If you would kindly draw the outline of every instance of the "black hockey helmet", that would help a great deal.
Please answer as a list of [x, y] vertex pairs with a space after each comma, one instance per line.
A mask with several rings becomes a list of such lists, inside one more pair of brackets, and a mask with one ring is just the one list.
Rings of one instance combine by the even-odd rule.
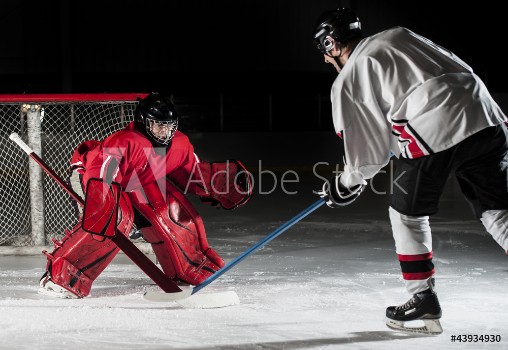
[[169, 145], [178, 127], [178, 114], [175, 107], [169, 98], [161, 95], [158, 93], [154, 92], [139, 101], [135, 111], [135, 121], [138, 128], [154, 142], [157, 144], [166, 146]]
[[328, 54], [333, 48], [333, 43], [326, 37], [330, 37], [344, 45], [354, 38], [362, 37], [361, 22], [353, 11], [347, 8], [338, 8], [340, 9], [325, 11], [320, 17], [314, 33], [314, 42], [317, 48], [324, 54]]

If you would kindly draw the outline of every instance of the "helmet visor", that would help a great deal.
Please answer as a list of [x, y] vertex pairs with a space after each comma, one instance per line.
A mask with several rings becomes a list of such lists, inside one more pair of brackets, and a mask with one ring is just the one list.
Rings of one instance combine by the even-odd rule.
[[158, 144], [168, 145], [173, 137], [177, 129], [178, 125], [177, 121], [163, 121], [146, 118], [146, 126], [147, 132]]

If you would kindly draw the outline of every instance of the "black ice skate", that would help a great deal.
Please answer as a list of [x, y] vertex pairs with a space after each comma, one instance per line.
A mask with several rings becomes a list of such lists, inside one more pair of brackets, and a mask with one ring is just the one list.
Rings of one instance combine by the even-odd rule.
[[[397, 306], [391, 306], [386, 309], [386, 324], [389, 328], [406, 332], [428, 334], [441, 334], [443, 331], [439, 320], [442, 314], [441, 308], [436, 294], [434, 290], [434, 282], [431, 278], [429, 281], [429, 289], [418, 293], [414, 294], [412, 298], [404, 304]], [[405, 322], [411, 321], [420, 320], [424, 321], [424, 326], [414, 327], [406, 326]]]

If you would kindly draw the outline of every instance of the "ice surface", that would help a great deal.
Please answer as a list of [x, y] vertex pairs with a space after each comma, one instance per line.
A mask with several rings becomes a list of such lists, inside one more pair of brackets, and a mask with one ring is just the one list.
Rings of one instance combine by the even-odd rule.
[[[235, 291], [241, 304], [221, 309], [186, 309], [173, 302], [165, 304], [143, 300], [144, 288], [154, 288], [153, 283], [124, 255], [118, 255], [93, 285], [91, 296], [81, 300], [59, 300], [37, 294], [38, 281], [45, 268], [45, 256], [0, 256], [0, 349], [226, 349], [374, 349], [379, 350], [410, 349], [508, 349], [508, 257], [472, 216], [455, 183], [450, 183], [441, 201], [440, 212], [431, 219], [437, 289], [443, 312], [441, 322], [445, 332], [439, 336], [408, 335], [389, 330], [384, 323], [385, 307], [408, 301], [401, 276], [388, 219], [388, 201], [386, 196], [375, 194], [370, 185], [354, 204], [340, 209], [321, 208], [198, 293]], [[210, 243], [228, 262], [317, 200], [311, 191], [322, 184], [312, 175], [312, 165], [325, 149], [330, 151], [321, 161], [340, 161], [334, 150], [337, 140], [332, 131], [328, 140], [322, 133], [314, 137], [308, 133], [284, 138], [285, 142], [280, 142], [281, 135], [269, 134], [261, 140], [269, 144], [277, 143], [282, 150], [273, 147], [259, 148], [260, 143], [242, 134], [219, 134], [212, 140], [195, 136], [193, 140], [203, 159], [220, 159], [223, 153], [242, 160], [252, 169], [263, 158], [263, 169], [279, 169], [281, 158], [298, 166], [283, 168], [298, 170], [300, 183], [287, 183], [288, 191], [298, 190], [298, 194], [286, 195], [280, 191], [281, 172], [277, 172], [278, 190], [270, 194], [260, 194], [260, 172], [256, 173], [256, 193], [248, 205], [234, 211], [222, 211], [194, 202], [204, 220]], [[501, 343], [452, 343], [451, 335], [482, 335], [501, 335]], [[375, 180], [376, 190], [389, 189], [388, 174]], [[273, 185], [268, 174], [263, 179], [262, 188], [267, 191]]]
[[[174, 303], [164, 304], [143, 300], [142, 293], [146, 287], [153, 288], [151, 281], [123, 255], [119, 255], [97, 280], [93, 287], [91, 297], [79, 300], [60, 300], [37, 294], [38, 279], [43, 272], [45, 261], [43, 256], [0, 256], [0, 349], [48, 349], [61, 348], [84, 349], [336, 349], [399, 349], [508, 348], [508, 300], [505, 295], [508, 288], [508, 258], [476, 221], [437, 221], [433, 228], [438, 291], [443, 310], [442, 323], [445, 332], [439, 336], [408, 335], [388, 330], [384, 324], [385, 306], [405, 302], [408, 298], [401, 279], [388, 222], [383, 220], [351, 219], [329, 223], [320, 220], [328, 215], [332, 209], [321, 208], [315, 214], [285, 233], [198, 293], [234, 291], [240, 296], [240, 305], [219, 309], [185, 309]], [[232, 259], [283, 222], [258, 223], [225, 221], [208, 223], [209, 241], [228, 261]], [[493, 334], [502, 336], [501, 343], [451, 343], [451, 335]]]

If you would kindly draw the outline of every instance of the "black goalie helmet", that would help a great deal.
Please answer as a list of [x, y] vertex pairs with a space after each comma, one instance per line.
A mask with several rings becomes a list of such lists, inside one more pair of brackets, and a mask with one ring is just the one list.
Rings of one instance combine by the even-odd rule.
[[349, 9], [345, 8], [340, 8], [336, 10], [327, 11], [322, 14], [314, 31], [314, 42], [317, 48], [324, 54], [328, 54], [333, 48], [333, 42], [328, 38], [330, 37], [339, 42], [345, 44], [351, 40], [358, 37], [362, 37], [361, 23], [355, 13]]
[[143, 99], [139, 101], [135, 111], [135, 121], [140, 131], [146, 134], [151, 140], [157, 144], [165, 146], [169, 145], [178, 127], [178, 114], [173, 104], [170, 99], [157, 93], [151, 93]]

